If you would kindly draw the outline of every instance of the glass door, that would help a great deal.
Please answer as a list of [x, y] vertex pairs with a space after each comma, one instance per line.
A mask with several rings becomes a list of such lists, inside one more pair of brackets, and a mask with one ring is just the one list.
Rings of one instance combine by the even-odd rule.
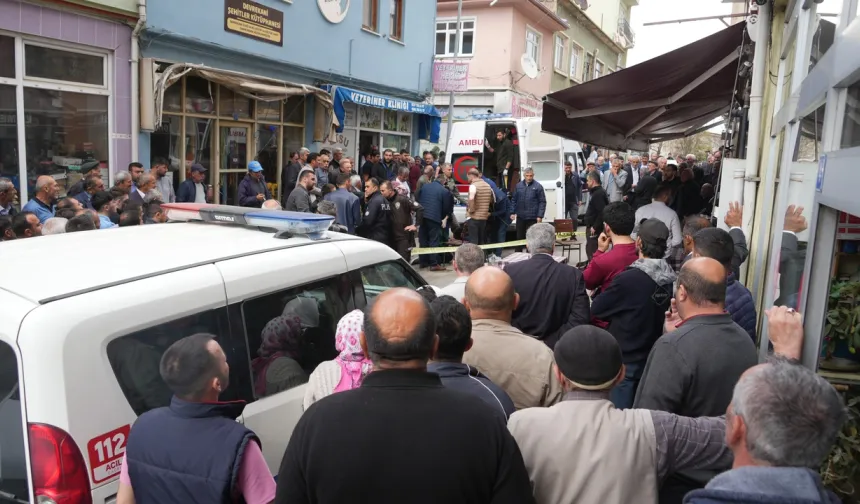
[[247, 172], [248, 163], [253, 159], [253, 147], [249, 139], [251, 129], [250, 125], [238, 123], [228, 123], [221, 120], [219, 130], [220, 147], [219, 152], [219, 169], [218, 186], [216, 190], [216, 203], [239, 206], [238, 193], [239, 184]]

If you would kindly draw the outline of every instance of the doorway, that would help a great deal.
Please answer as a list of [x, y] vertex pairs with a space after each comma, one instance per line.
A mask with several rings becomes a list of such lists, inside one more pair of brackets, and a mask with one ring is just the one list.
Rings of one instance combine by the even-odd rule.
[[247, 172], [248, 163], [252, 159], [251, 154], [252, 147], [249, 142], [250, 126], [242, 123], [229, 123], [222, 121], [219, 128], [220, 147], [219, 152], [219, 175], [216, 190], [216, 203], [239, 206], [238, 191], [239, 184]]

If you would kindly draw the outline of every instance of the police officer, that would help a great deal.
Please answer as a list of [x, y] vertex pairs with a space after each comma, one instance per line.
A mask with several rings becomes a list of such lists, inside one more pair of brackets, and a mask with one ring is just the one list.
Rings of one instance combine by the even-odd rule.
[[391, 233], [392, 228], [391, 211], [391, 206], [389, 201], [380, 191], [380, 180], [375, 177], [372, 177], [367, 180], [365, 190], [365, 196], [367, 204], [362, 220], [356, 230], [357, 235], [374, 240], [394, 248]]
[[123, 462], [117, 504], [232, 503], [242, 499], [248, 504], [270, 503], [275, 498], [275, 484], [262, 453], [259, 438], [236, 420], [245, 408], [242, 402], [218, 402], [219, 396], [229, 385], [229, 369], [224, 352], [212, 335], [199, 333], [178, 340], [165, 351], [160, 362], [160, 376], [174, 393], [169, 406], [150, 410], [139, 417], [131, 429]]

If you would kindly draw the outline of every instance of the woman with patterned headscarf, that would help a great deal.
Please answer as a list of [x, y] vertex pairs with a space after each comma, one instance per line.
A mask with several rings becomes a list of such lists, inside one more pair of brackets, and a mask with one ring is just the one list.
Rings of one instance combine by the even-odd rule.
[[258, 357], [252, 361], [252, 370], [254, 378], [254, 386], [257, 397], [268, 396], [298, 386], [308, 381], [308, 376], [297, 360], [300, 355], [299, 343], [302, 333], [302, 326], [299, 318], [281, 315], [271, 320], [264, 326], [261, 336], [262, 341], [258, 353]]
[[333, 360], [320, 363], [311, 375], [306, 390], [302, 409], [307, 410], [313, 403], [333, 393], [340, 392], [357, 388], [365, 377], [372, 369], [372, 363], [365, 356], [361, 348], [360, 339], [363, 323], [363, 312], [359, 310], [354, 310], [342, 317], [337, 326], [335, 347], [340, 354]]

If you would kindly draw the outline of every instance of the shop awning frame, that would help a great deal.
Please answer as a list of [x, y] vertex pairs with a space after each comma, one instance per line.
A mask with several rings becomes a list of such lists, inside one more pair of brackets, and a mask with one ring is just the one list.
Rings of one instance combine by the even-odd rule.
[[570, 139], [620, 150], [646, 150], [651, 143], [685, 137], [710, 128], [715, 118], [730, 112], [735, 93], [745, 85], [744, 79], [739, 77], [737, 64], [748, 41], [745, 23], [739, 23], [708, 37], [653, 59], [595, 80], [544, 96], [542, 130]]
[[418, 102], [361, 91], [337, 85], [326, 84], [321, 88], [328, 92], [332, 103], [333, 114], [337, 123], [336, 132], [343, 132], [345, 112], [343, 104], [349, 102], [359, 105], [419, 115], [419, 122], [418, 137], [433, 143], [439, 143], [441, 123], [441, 114], [431, 102]]
[[293, 96], [314, 96], [330, 118], [326, 120], [330, 125], [332, 131], [339, 126], [336, 116], [332, 113], [333, 101], [330, 94], [315, 86], [288, 82], [259, 76], [250, 75], [188, 63], [176, 63], [165, 68], [155, 82], [155, 124], [160, 124], [162, 120], [164, 94], [166, 89], [177, 82], [184, 76], [197, 76], [225, 87], [240, 95], [251, 99], [269, 102], [276, 101], [281, 101]]

